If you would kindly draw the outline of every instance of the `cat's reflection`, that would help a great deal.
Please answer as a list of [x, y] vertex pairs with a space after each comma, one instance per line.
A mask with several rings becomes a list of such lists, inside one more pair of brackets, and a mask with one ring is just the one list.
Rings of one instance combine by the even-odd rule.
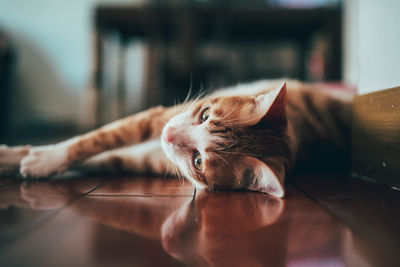
[[[79, 221], [84, 220], [88, 222], [83, 239], [88, 240], [93, 247], [97, 260], [121, 261], [121, 265], [137, 261], [144, 251], [151, 251], [152, 258], [161, 260], [149, 265], [158, 265], [173, 260], [166, 253], [186, 264], [197, 266], [266, 266], [302, 265], [307, 266], [328, 261], [340, 266], [344, 266], [377, 265], [372, 263], [382, 261], [382, 253], [365, 253], [364, 248], [375, 247], [365, 241], [359, 242], [349, 229], [340, 224], [330, 215], [296, 190], [290, 190], [285, 200], [273, 198], [265, 194], [245, 192], [197, 192], [196, 196], [191, 195], [191, 188], [182, 188], [173, 182], [160, 179], [150, 179], [146, 178], [116, 181], [107, 184], [89, 195], [84, 194], [95, 184], [90, 180], [72, 181], [26, 182], [0, 189], [0, 209], [12, 206], [43, 211], [68, 207], [59, 215], [74, 216]], [[120, 257], [106, 258], [110, 251], [126, 251]], [[21, 219], [26, 220], [22, 212], [16, 212], [15, 216], [21, 215]], [[139, 192], [154, 192], [140, 197]], [[127, 247], [138, 253], [131, 253]]]
[[[285, 253], [283, 233], [278, 228], [273, 225], [284, 209], [283, 201], [261, 193], [239, 192], [222, 192], [214, 193], [201, 191], [191, 198], [186, 195], [175, 197], [160, 196], [146, 197], [96, 196], [78, 197], [82, 192], [64, 182], [38, 182], [36, 183], [23, 183], [20, 187], [20, 199], [25, 200], [25, 204], [20, 206], [24, 208], [28, 207], [42, 210], [59, 208], [73, 202], [68, 209], [103, 225], [107, 225], [117, 229], [128, 231], [147, 238], [160, 240], [163, 247], [171, 256], [183, 262], [196, 265], [252, 263], [252, 266], [262, 263], [261, 258], [270, 256], [284, 263]], [[138, 186], [147, 187], [143, 182], [133, 181], [123, 187], [123, 191], [137, 190]], [[271, 231], [270, 240], [263, 240], [256, 237], [259, 230], [266, 231]], [[153, 189], [166, 184], [156, 180], [152, 182]], [[119, 191], [119, 187], [111, 187]], [[77, 197], [81, 199], [75, 201]]]
[[[285, 259], [284, 255], [279, 255], [285, 252], [285, 247], [281, 246], [285, 242], [285, 238], [278, 239], [278, 235], [285, 233], [272, 233], [279, 228], [272, 226], [282, 213], [284, 205], [282, 200], [270, 197], [264, 194], [240, 193], [223, 193], [202, 193], [192, 200], [183, 205], [169, 216], [162, 226], [161, 236], [164, 248], [176, 258], [188, 263], [204, 266], [206, 265], [253, 266], [261, 265], [261, 258], [272, 256], [268, 262], [279, 261], [283, 264]], [[257, 231], [261, 229], [266, 230], [271, 227], [276, 229], [271, 231], [270, 240], [263, 240], [257, 239]]]

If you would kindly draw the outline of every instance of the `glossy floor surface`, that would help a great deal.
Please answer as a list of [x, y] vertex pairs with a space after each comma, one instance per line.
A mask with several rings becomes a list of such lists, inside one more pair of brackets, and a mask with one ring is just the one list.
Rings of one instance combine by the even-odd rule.
[[251, 192], [196, 192], [188, 182], [184, 183], [173, 178], [141, 177], [98, 177], [57, 179], [49, 181], [20, 181], [9, 179], [0, 179], [0, 266], [252, 266], [400, 266], [400, 192], [391, 188], [336, 175], [314, 176], [297, 177], [288, 186], [285, 199], [276, 199], [264, 194]]

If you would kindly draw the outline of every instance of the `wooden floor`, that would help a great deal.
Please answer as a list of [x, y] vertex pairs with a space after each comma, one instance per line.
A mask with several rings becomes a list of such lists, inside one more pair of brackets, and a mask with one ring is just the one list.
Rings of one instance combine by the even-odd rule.
[[365, 182], [337, 175], [309, 175], [297, 176], [287, 187], [287, 195], [282, 201], [264, 194], [251, 192], [195, 192], [191, 185], [173, 178], [147, 177], [67, 177], [44, 181], [20, 181], [13, 179], [0, 179], [0, 266], [214, 266], [400, 266], [400, 192], [385, 186]]

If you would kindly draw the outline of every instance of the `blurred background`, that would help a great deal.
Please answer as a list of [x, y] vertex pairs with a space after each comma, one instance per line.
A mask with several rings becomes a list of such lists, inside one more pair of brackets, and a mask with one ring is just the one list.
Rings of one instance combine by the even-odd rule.
[[400, 22], [396, 13], [400, 8], [400, 2], [395, 0], [380, 1], [366, 0], [256, 0], [238, 1], [230, 0], [73, 0], [69, 1], [53, 0], [1, 0], [0, 7], [0, 143], [20, 143], [26, 140], [42, 140], [51, 136], [69, 136], [158, 104], [170, 105], [182, 101], [191, 89], [193, 93], [258, 79], [287, 77], [313, 82], [332, 81], [358, 87], [360, 93], [395, 86], [400, 68], [400, 36], [398, 26]]

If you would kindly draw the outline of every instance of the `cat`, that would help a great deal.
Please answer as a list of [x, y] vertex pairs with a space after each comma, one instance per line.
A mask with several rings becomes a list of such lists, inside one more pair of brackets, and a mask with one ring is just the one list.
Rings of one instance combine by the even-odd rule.
[[110, 171], [149, 172], [160, 174], [170, 173], [185, 176], [196, 188], [211, 190], [247, 190], [263, 192], [279, 198], [284, 196], [284, 183], [286, 175], [296, 166], [302, 167], [309, 166], [317, 168], [324, 162], [335, 164], [341, 160], [347, 162], [347, 154], [349, 147], [349, 132], [351, 116], [352, 96], [339, 96], [319, 90], [312, 85], [291, 80], [284, 82], [280, 80], [263, 80], [236, 86], [219, 90], [211, 94], [171, 107], [155, 107], [119, 120], [88, 133], [56, 144], [36, 147], [24, 146], [14, 147], [0, 146], [0, 174], [18, 172], [24, 177], [36, 178], [49, 176], [69, 169]]

